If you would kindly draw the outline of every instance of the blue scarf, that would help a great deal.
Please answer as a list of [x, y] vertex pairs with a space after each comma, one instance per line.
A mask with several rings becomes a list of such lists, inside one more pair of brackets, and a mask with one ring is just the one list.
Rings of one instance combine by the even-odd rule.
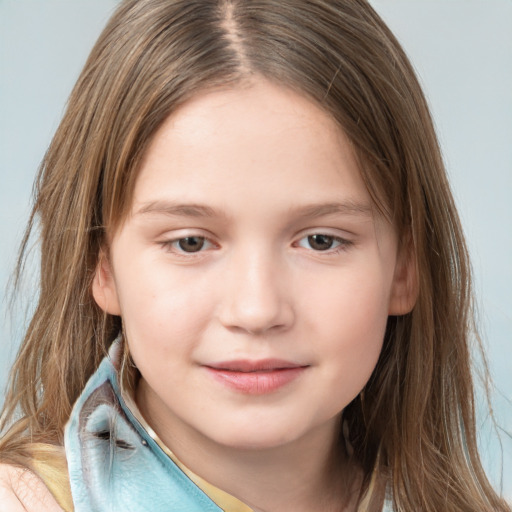
[[113, 363], [117, 358], [120, 348], [119, 343], [114, 343], [109, 353], [87, 384], [75, 405], [65, 431], [65, 447], [75, 512], [111, 512], [118, 511], [157, 512], [161, 511], [198, 512], [218, 512], [222, 510], [201, 490], [192, 482], [149, 435], [134, 416], [121, 397], [117, 371]]

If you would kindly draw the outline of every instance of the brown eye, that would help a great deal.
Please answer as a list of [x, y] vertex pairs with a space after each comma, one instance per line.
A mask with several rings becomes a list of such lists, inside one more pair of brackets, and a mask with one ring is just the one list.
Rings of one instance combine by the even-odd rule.
[[332, 248], [335, 241], [335, 238], [332, 236], [321, 234], [314, 234], [316, 235], [311, 235], [307, 237], [308, 243], [311, 248], [317, 251], [324, 251], [328, 250]]
[[193, 236], [191, 237], [187, 237], [177, 240], [177, 245], [182, 251], [190, 253], [197, 252], [201, 250], [205, 244], [205, 237], [199, 237]]

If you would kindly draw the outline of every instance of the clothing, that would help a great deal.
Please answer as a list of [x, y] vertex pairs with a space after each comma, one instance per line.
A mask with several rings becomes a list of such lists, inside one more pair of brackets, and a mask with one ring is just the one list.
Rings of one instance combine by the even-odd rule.
[[[109, 354], [89, 381], [74, 407], [65, 431], [65, 446], [69, 477], [75, 512], [133, 511], [142, 512], [169, 511], [192, 512], [216, 512], [224, 510], [231, 512], [251, 512], [250, 508], [234, 498], [208, 484], [184, 467], [167, 448], [164, 452], [161, 441], [146, 430], [121, 395], [115, 364], [119, 358], [120, 344], [114, 343]], [[217, 504], [207, 493], [215, 497]]]

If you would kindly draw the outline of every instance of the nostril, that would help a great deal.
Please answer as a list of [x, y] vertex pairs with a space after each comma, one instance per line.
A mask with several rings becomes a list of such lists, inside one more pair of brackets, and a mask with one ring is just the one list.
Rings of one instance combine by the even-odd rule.
[[226, 306], [221, 313], [220, 321], [225, 327], [237, 332], [243, 332], [255, 336], [259, 336], [288, 329], [293, 324], [294, 318], [293, 309], [290, 303], [284, 300], [267, 301], [256, 308], [254, 304], [243, 303], [239, 301], [234, 301]]

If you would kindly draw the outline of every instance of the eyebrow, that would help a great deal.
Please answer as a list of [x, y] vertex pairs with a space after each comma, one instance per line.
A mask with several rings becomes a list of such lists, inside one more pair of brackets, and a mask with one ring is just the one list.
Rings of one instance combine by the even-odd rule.
[[184, 203], [177, 203], [166, 201], [152, 201], [142, 205], [142, 206], [136, 213], [136, 215], [143, 214], [161, 214], [169, 216], [202, 217], [225, 217], [226, 215], [214, 208], [204, 205], [192, 203], [188, 204]]
[[[159, 214], [169, 216], [175, 216], [201, 218], [210, 217], [225, 218], [229, 216], [221, 210], [201, 204], [191, 203], [180, 203], [158, 200], [145, 203], [138, 209], [135, 215], [150, 214]], [[302, 218], [316, 218], [331, 215], [344, 215], [370, 217], [373, 211], [372, 207], [369, 203], [365, 203], [349, 200], [342, 202], [335, 202], [314, 204], [289, 208], [289, 212], [291, 216]]]
[[291, 212], [299, 217], [310, 218], [314, 218], [331, 215], [345, 215], [369, 217], [371, 216], [373, 211], [372, 206], [368, 203], [366, 203], [349, 200], [348, 201], [316, 204], [299, 207], [295, 209], [291, 209]]

